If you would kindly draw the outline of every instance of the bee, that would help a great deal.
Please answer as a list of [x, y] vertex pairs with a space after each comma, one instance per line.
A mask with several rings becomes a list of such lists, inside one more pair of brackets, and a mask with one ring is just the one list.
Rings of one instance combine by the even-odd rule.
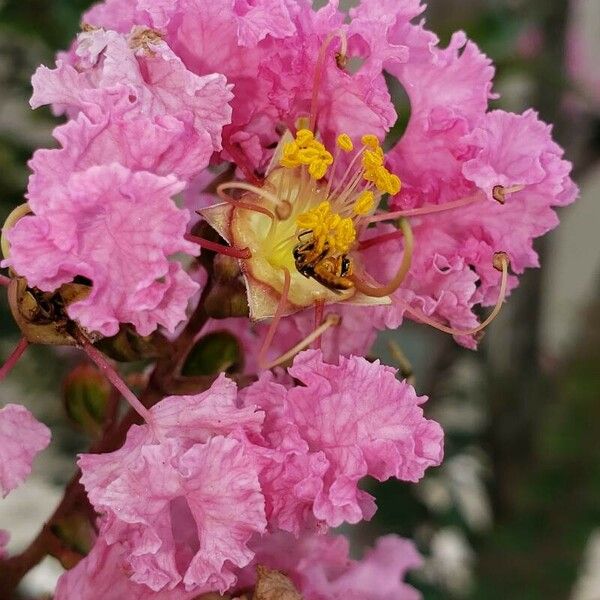
[[312, 278], [325, 287], [336, 293], [350, 289], [354, 284], [349, 277], [352, 273], [352, 263], [350, 258], [346, 255], [333, 256], [329, 255], [329, 248], [327, 243], [320, 252], [316, 249], [314, 240], [302, 242], [302, 236], [311, 232], [305, 232], [299, 236], [300, 242], [294, 247], [293, 254], [297, 270], [307, 278]]

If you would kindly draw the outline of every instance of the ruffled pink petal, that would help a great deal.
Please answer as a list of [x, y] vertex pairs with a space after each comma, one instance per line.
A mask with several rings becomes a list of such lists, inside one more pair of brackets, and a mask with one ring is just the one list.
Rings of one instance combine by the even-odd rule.
[[[34, 458], [49, 445], [51, 437], [50, 430], [36, 419], [24, 406], [13, 404], [8, 404], [0, 410], [0, 492], [3, 497], [16, 488], [30, 475]], [[8, 539], [5, 534], [0, 541], [0, 547], [3, 539], [5, 543]]]
[[147, 170], [155, 166], [157, 172], [173, 172], [187, 179], [199, 173], [207, 164], [214, 151], [221, 150], [221, 129], [231, 121], [231, 88], [221, 74], [208, 74], [201, 77], [191, 72], [163, 41], [154, 37], [151, 42], [143, 42], [144, 31], [137, 29], [128, 37], [112, 31], [95, 30], [81, 34], [76, 49], [77, 59], [74, 66], [59, 60], [54, 71], [41, 66], [33, 78], [34, 93], [30, 102], [34, 108], [43, 104], [51, 104], [73, 117], [82, 112], [88, 119], [79, 119], [79, 136], [82, 132], [95, 142], [89, 149], [84, 143], [86, 164], [99, 164], [120, 159], [122, 164]]
[[[257, 436], [263, 416], [252, 407], [235, 408], [235, 385], [221, 376], [207, 392], [196, 396], [168, 397], [152, 408], [152, 425], [132, 426], [122, 448], [109, 454], [80, 456], [79, 465], [82, 471], [81, 480], [96, 511], [102, 515], [101, 532], [106, 543], [125, 545], [129, 579], [156, 591], [177, 589], [199, 593], [217, 590], [224, 592], [236, 582], [235, 568], [245, 567], [254, 556], [247, 543], [253, 534], [262, 533], [266, 526], [264, 500], [258, 477], [261, 459], [244, 435]], [[231, 432], [229, 436], [218, 435]]]
[[64, 573], [59, 579], [54, 596], [55, 600], [96, 600], [100, 597], [104, 600], [178, 600], [190, 600], [198, 595], [193, 592], [186, 592], [180, 589], [155, 592], [145, 585], [134, 583], [128, 576], [131, 572], [131, 568], [128, 563], [128, 555], [125, 544], [117, 543], [109, 546], [103, 538], [99, 538], [88, 555], [73, 568]]
[[279, 570], [292, 579], [305, 600], [418, 600], [421, 596], [416, 590], [404, 582], [407, 572], [422, 565], [422, 560], [413, 543], [394, 535], [389, 535], [378, 539], [374, 548], [368, 550], [362, 560], [350, 559], [348, 541], [344, 536], [305, 534], [297, 538], [281, 531], [257, 540], [254, 548], [256, 556], [251, 566], [244, 570], [240, 576], [240, 586], [251, 586], [255, 580], [255, 565], [259, 564]]
[[325, 364], [319, 351], [307, 351], [297, 357], [288, 372], [303, 384], [288, 391], [288, 402], [291, 418], [311, 449], [323, 451], [331, 465], [325, 481], [327, 486], [315, 501], [315, 516], [335, 527], [345, 520], [355, 522], [373, 512], [373, 505], [369, 497], [355, 487], [358, 480], [368, 474], [382, 481], [392, 476], [408, 481], [419, 481], [427, 467], [440, 464], [443, 452], [441, 428], [437, 423], [424, 419], [420, 406], [427, 398], [416, 396], [414, 389], [406, 383], [396, 380], [394, 369], [356, 357], [341, 357], [339, 365]]
[[168, 258], [178, 252], [194, 255], [197, 248], [183, 239], [189, 217], [188, 212], [178, 209], [171, 199], [183, 186], [173, 177], [161, 177], [145, 172], [134, 173], [118, 164], [94, 167], [66, 177], [64, 193], [46, 207], [40, 197], [32, 202], [36, 215], [22, 218], [10, 231], [11, 257], [4, 263], [10, 265], [32, 285], [50, 291], [80, 275], [93, 282], [91, 294], [84, 300], [69, 306], [69, 315], [88, 328], [106, 335], [115, 335], [120, 323], [132, 323], [141, 335], [148, 335], [160, 324], [171, 330], [184, 319], [187, 302], [198, 287], [177, 263], [170, 262]]

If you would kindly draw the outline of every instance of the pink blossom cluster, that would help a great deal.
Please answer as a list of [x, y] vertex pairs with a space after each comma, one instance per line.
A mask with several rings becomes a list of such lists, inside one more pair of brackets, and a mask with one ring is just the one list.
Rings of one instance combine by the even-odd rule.
[[[122, 585], [133, 594], [143, 586], [149, 599], [151, 590], [165, 597], [185, 598], [189, 594], [240, 589], [254, 570], [247, 565], [264, 564], [271, 568], [282, 568], [282, 557], [273, 552], [273, 544], [286, 545], [308, 555], [305, 561], [298, 559], [294, 569], [324, 570], [318, 580], [301, 571], [301, 591], [306, 598], [343, 597], [346, 590], [358, 598], [367, 585], [357, 573], [367, 571], [376, 578], [368, 565], [373, 561], [396, 574], [385, 584], [401, 590], [400, 574], [418, 561], [413, 547], [392, 537], [379, 543], [395, 550], [393, 556], [379, 549], [362, 564], [348, 564], [347, 549], [324, 535], [327, 528], [371, 518], [376, 509], [373, 497], [357, 486], [366, 475], [381, 481], [393, 477], [406, 481], [419, 481], [427, 467], [441, 463], [443, 434], [438, 423], [425, 419], [420, 405], [424, 402], [407, 383], [397, 380], [393, 369], [356, 357], [342, 359], [338, 367], [324, 362], [320, 351], [307, 351], [298, 356], [287, 373], [298, 382], [279, 383], [269, 374], [242, 390], [222, 374], [208, 391], [194, 396], [169, 396], [153, 407], [149, 424], [130, 428], [124, 447], [110, 454], [80, 456], [81, 479], [92, 505], [100, 515], [98, 540], [93, 553], [62, 578], [57, 598], [71, 598], [69, 590], [91, 588], [100, 568], [106, 580], [121, 574]], [[335, 545], [330, 566], [323, 564], [313, 547]]]
[[[342, 301], [286, 313], [284, 304], [270, 315], [280, 327], [266, 358], [278, 358], [333, 314], [336, 325], [324, 333], [318, 350], [299, 351], [289, 369], [265, 369], [262, 340], [273, 337], [270, 323], [251, 323], [247, 317], [209, 320], [194, 336], [225, 330], [236, 336], [245, 358], [240, 388], [223, 373], [201, 394], [167, 396], [151, 408], [125, 394], [146, 423], [130, 427], [121, 448], [111, 453], [80, 455], [81, 482], [98, 517], [95, 543], [90, 553], [61, 577], [55, 599], [186, 600], [210, 592], [241, 596], [255, 585], [257, 565], [285, 572], [306, 600], [409, 600], [420, 596], [402, 580], [421, 560], [412, 543], [393, 536], [382, 537], [361, 561], [350, 560], [347, 542], [327, 530], [373, 517], [376, 499], [360, 487], [365, 478], [417, 482], [443, 459], [443, 434], [439, 424], [423, 417], [423, 398], [391, 368], [365, 358], [379, 330], [401, 326], [404, 317], [438, 326], [469, 348], [476, 348], [480, 307], [500, 305], [526, 268], [539, 266], [533, 242], [559, 223], [554, 208], [570, 204], [578, 194], [562, 151], [534, 110], [519, 114], [489, 109], [494, 71], [490, 60], [459, 31], [445, 49], [425, 26], [422, 0], [362, 0], [346, 14], [335, 0], [316, 11], [309, 0], [104, 0], [84, 16], [82, 33], [51, 69], [41, 66], [33, 78], [32, 107], [48, 105], [66, 121], [54, 130], [58, 148], [38, 150], [32, 158], [26, 212], [3, 233], [9, 252], [2, 264], [38, 293], [53, 292], [72, 282], [86, 285], [87, 293], [64, 308], [89, 356], [90, 341], [114, 335], [127, 323], [142, 337], [161, 329], [175, 336], [192, 299], [212, 290], [193, 259], [207, 243], [237, 258], [249, 301], [255, 292], [243, 259], [252, 249], [227, 247], [193, 235], [190, 210], [217, 204], [213, 182], [228, 173], [258, 195], [282, 139], [298, 131], [303, 120], [312, 118], [316, 147], [335, 149], [340, 134], [381, 154], [381, 168], [400, 188], [354, 240], [362, 268], [376, 282], [393, 281], [407, 255], [412, 259], [400, 283], [376, 301], [350, 303]], [[0, 491], [6, 495], [28, 475], [33, 457], [49, 443], [49, 432], [23, 408], [10, 405], [0, 411]], [[398, 117], [385, 78], [393, 78], [406, 90], [412, 110], [406, 130], [384, 159], [381, 144]], [[385, 221], [410, 218], [411, 237]], [[329, 189], [344, 182], [339, 171], [328, 183]], [[111, 380], [123, 394], [124, 389], [115, 373]], [[338, 160], [351, 171], [352, 157]]]
[[[91, 296], [69, 307], [70, 315], [86, 327], [108, 336], [115, 333], [119, 323], [132, 323], [144, 335], [160, 325], [172, 330], [184, 318], [186, 303], [198, 287], [172, 258], [177, 253], [197, 254], [196, 247], [182, 239], [189, 216], [172, 201], [195, 177], [206, 178], [205, 166], [231, 160], [247, 174], [266, 165], [283, 126], [293, 128], [298, 117], [309, 112], [314, 85], [314, 73], [321, 46], [331, 32], [343, 32], [348, 41], [347, 56], [363, 63], [354, 73], [328, 62], [319, 85], [318, 126], [321, 137], [330, 143], [343, 130], [356, 137], [368, 132], [383, 139], [397, 118], [383, 72], [395, 77], [410, 96], [411, 116], [406, 133], [387, 155], [391, 166], [404, 185], [391, 202], [392, 209], [417, 209], [413, 223], [416, 245], [410, 273], [387, 307], [355, 309], [344, 306], [343, 345], [324, 335], [330, 354], [367, 351], [377, 329], [398, 327], [405, 316], [419, 321], [422, 314], [459, 331], [478, 325], [474, 307], [495, 304], [501, 279], [492, 262], [496, 252], [506, 252], [512, 269], [508, 289], [513, 288], [524, 269], [539, 265], [532, 241], [558, 223], [553, 207], [572, 203], [577, 192], [561, 149], [552, 141], [550, 129], [530, 110], [521, 115], [488, 109], [494, 72], [491, 61], [460, 32], [445, 49], [417, 17], [425, 8], [419, 1], [363, 0], [350, 11], [350, 23], [334, 1], [316, 12], [306, 0], [225, 1], [179, 0], [175, 2], [107, 0], [84, 15], [85, 29], [69, 52], [61, 55], [54, 70], [41, 67], [34, 77], [33, 106], [49, 103], [70, 118], [55, 134], [62, 148], [38, 151], [32, 160], [28, 199], [33, 215], [20, 220], [8, 234], [12, 253], [6, 263], [42, 290], [51, 290], [80, 275], [94, 282]], [[398, 239], [374, 246], [364, 254], [372, 276], [383, 278], [398, 263], [404, 243]], [[290, 334], [306, 335], [308, 319], [301, 312], [290, 318]], [[451, 210], [430, 211], [474, 194], [479, 201]], [[456, 335], [461, 344], [475, 347], [473, 335]], [[379, 225], [371, 234], [386, 233], [388, 225]], [[120, 181], [107, 191], [101, 182]]]

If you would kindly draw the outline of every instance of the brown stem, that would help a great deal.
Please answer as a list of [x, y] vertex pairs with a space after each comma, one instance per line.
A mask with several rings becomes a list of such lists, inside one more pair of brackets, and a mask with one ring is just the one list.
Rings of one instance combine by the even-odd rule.
[[[24, 576], [49, 554], [54, 552], [57, 546], [57, 539], [52, 532], [53, 526], [63, 518], [76, 512], [89, 513], [91, 520], [96, 517], [89, 503], [84, 489], [79, 480], [81, 474], [78, 470], [66, 487], [63, 497], [53, 514], [44, 525], [38, 535], [21, 554], [0, 561], [0, 600], [11, 600], [14, 596], [14, 591]], [[209, 318], [204, 309], [204, 300], [210, 289], [210, 278], [197, 307], [179, 337], [172, 343], [170, 351], [158, 360], [150, 377], [146, 388], [139, 399], [144, 406], [148, 408], [154, 405], [169, 393], [172, 382], [176, 382], [181, 364], [189, 352], [197, 335]], [[89, 449], [89, 453], [104, 453], [113, 451], [120, 447], [131, 425], [142, 421], [139, 416], [132, 408], [117, 426], [107, 428], [103, 437]]]

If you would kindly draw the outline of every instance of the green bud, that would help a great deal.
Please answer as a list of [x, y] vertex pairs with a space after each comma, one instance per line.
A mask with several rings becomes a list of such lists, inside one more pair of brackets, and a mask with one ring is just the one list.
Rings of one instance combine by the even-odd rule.
[[76, 367], [66, 378], [63, 385], [63, 402], [68, 418], [77, 426], [93, 437], [97, 437], [101, 435], [108, 416], [108, 407], [111, 391], [111, 387], [108, 381], [96, 367], [84, 364]]
[[243, 368], [243, 351], [237, 339], [230, 333], [223, 330], [210, 333], [198, 340], [186, 358], [180, 374], [185, 377], [194, 377], [215, 375], [222, 372], [240, 372]]
[[54, 545], [51, 549], [51, 554], [58, 559], [61, 564], [65, 569], [69, 569], [75, 566], [82, 558], [88, 554], [93, 545], [94, 533], [88, 518], [82, 514], [76, 513], [65, 517], [64, 517], [53, 523], [51, 527], [51, 532], [60, 543], [59, 545]]
[[132, 328], [126, 325], [122, 325], [119, 331], [115, 336], [108, 338], [104, 338], [95, 344], [98, 349], [111, 358], [120, 362], [133, 362], [146, 359], [154, 359], [164, 354], [167, 346], [167, 341], [160, 333], [156, 332], [148, 336], [141, 336]]

